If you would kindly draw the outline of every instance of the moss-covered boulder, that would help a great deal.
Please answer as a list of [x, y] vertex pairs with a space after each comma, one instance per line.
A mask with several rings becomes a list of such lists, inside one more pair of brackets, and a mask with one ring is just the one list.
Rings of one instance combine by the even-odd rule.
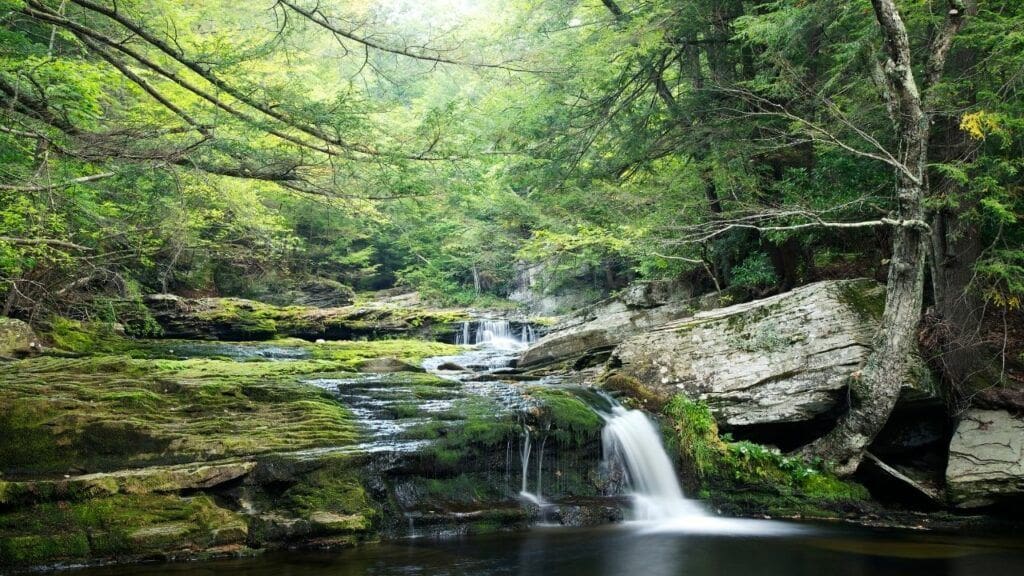
[[844, 400], [848, 379], [865, 361], [884, 305], [884, 288], [870, 280], [817, 282], [773, 297], [699, 313], [630, 338], [617, 347], [610, 362], [619, 381], [641, 387], [646, 395], [663, 401], [680, 392], [708, 404], [720, 425], [732, 428], [772, 424], [809, 422], [836, 411]]
[[31, 326], [21, 320], [0, 316], [0, 360], [29, 354], [38, 351], [38, 339]]

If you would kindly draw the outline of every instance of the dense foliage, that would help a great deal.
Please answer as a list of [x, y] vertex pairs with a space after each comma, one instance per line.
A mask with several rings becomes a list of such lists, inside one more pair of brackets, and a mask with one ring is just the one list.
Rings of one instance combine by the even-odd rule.
[[[826, 277], [865, 275], [884, 278], [892, 230], [881, 223], [898, 210], [890, 154], [900, 146], [879, 79], [882, 38], [867, 2], [702, 0], [687, 2], [380, 1], [213, 1], [1, 0], [0, 7], [0, 296], [4, 313], [26, 316], [52, 309], [81, 316], [104, 314], [105, 300], [156, 291], [254, 296], [276, 293], [310, 278], [328, 278], [364, 290], [406, 284], [442, 301], [467, 303], [486, 295], [504, 297], [530, 277], [540, 292], [567, 287], [599, 296], [638, 278], [684, 277], [703, 289], [737, 285], [759, 294]], [[962, 286], [992, 310], [1017, 310], [1024, 295], [1021, 68], [1024, 64], [1024, 7], [1012, 0], [961, 2], [971, 17], [957, 36], [929, 102], [935, 125], [929, 156], [929, 219], [968, 280]], [[947, 15], [947, 1], [900, 2], [915, 55], [927, 54]]]

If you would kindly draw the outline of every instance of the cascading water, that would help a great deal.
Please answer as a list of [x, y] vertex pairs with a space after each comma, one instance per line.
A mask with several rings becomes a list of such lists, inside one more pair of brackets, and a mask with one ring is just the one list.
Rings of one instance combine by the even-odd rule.
[[461, 333], [456, 335], [456, 344], [486, 345], [490, 348], [498, 350], [515, 351], [524, 349], [536, 341], [536, 333], [530, 325], [523, 325], [518, 334], [516, 334], [511, 323], [507, 320], [486, 319], [473, 322], [463, 322]]
[[632, 492], [633, 503], [633, 521], [664, 521], [707, 516], [698, 504], [685, 498], [670, 460], [662, 445], [660, 436], [655, 426], [641, 410], [628, 410], [613, 401], [611, 412], [604, 415], [606, 423], [602, 433], [602, 440], [606, 467], [621, 469], [625, 474], [625, 479]]

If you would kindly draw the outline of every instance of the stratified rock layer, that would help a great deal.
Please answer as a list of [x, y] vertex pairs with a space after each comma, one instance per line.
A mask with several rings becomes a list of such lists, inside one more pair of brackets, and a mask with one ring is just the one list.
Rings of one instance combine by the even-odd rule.
[[237, 298], [205, 298], [191, 299], [169, 294], [156, 294], [145, 297], [145, 303], [167, 337], [230, 340], [263, 340], [283, 336], [304, 338], [347, 339], [413, 336], [447, 340], [453, 339], [456, 326], [469, 318], [463, 311], [422, 308], [401, 308], [390, 306], [355, 306], [328, 308], [297, 306], [276, 306], [256, 301]]
[[519, 366], [529, 368], [578, 358], [596, 350], [610, 349], [632, 335], [653, 329], [670, 321], [691, 316], [696, 312], [721, 305], [722, 298], [729, 299], [728, 295], [718, 293], [699, 298], [689, 298], [689, 290], [674, 295], [661, 285], [642, 284], [631, 287], [621, 296], [592, 306], [572, 314], [551, 329], [548, 335], [522, 354], [519, 360]]
[[1002, 410], [988, 410], [972, 409], [964, 413], [950, 442], [946, 481], [951, 499], [958, 507], [971, 508], [992, 505], [1005, 498], [1024, 496], [1024, 418]]
[[680, 392], [708, 403], [719, 423], [730, 427], [807, 421], [836, 408], [845, 392], [848, 379], [866, 359], [883, 305], [884, 291], [877, 283], [867, 280], [817, 282], [774, 297], [699, 313], [684, 319], [668, 322], [651, 331], [628, 338], [616, 348], [610, 364], [623, 376], [634, 379], [655, 394], [666, 398]]

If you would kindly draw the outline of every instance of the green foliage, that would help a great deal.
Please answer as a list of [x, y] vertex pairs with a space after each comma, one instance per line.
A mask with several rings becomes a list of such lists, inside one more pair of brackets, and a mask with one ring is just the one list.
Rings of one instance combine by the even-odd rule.
[[755, 253], [745, 259], [733, 269], [731, 281], [734, 286], [749, 288], [763, 288], [773, 286], [778, 280], [773, 267], [767, 255], [763, 253]]
[[852, 502], [870, 498], [865, 488], [855, 483], [841, 481], [827, 471], [823, 462], [806, 462], [803, 458], [785, 456], [778, 451], [750, 442], [728, 442], [719, 437], [717, 424], [707, 405], [693, 401], [682, 395], [676, 395], [664, 408], [663, 413], [673, 427], [674, 435], [670, 440], [682, 456], [684, 466], [691, 470], [701, 488], [716, 492], [746, 491], [752, 490], [784, 497], [792, 497], [806, 501], [823, 501]]

